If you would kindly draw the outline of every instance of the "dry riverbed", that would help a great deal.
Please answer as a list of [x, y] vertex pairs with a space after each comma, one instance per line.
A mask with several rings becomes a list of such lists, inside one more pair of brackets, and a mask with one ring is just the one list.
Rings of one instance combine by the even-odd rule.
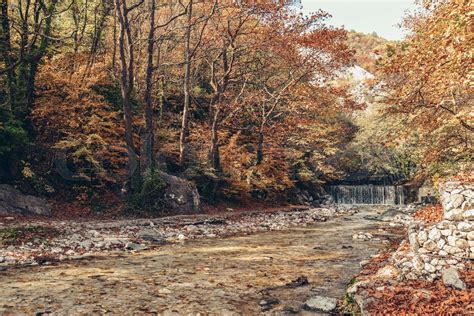
[[[288, 313], [308, 313], [305, 303], [310, 298], [318, 295], [331, 298], [341, 298], [348, 283], [360, 271], [360, 262], [374, 255], [402, 234], [400, 228], [395, 228], [372, 218], [385, 207], [361, 207], [354, 215], [352, 211], [344, 215], [331, 217], [327, 222], [314, 221], [308, 226], [289, 225], [283, 229], [271, 231], [256, 231], [249, 235], [221, 238], [183, 239], [178, 243], [165, 244], [153, 249], [126, 253], [112, 252], [85, 259], [59, 262], [48, 265], [9, 267], [0, 272], [2, 281], [0, 287], [0, 313], [5, 315], [51, 313], [60, 315], [186, 313], [236, 313], [253, 314], [265, 311]], [[370, 233], [371, 237], [366, 239], [358, 237], [360, 232]], [[301, 215], [305, 211], [287, 213]]]
[[352, 207], [337, 206], [328, 208], [288, 207], [280, 210], [243, 212], [228, 212], [217, 215], [206, 215], [174, 216], [152, 219], [97, 221], [91, 220], [82, 222], [72, 221], [47, 221], [0, 223], [0, 266], [25, 265], [31, 265], [42, 264], [70, 259], [76, 259], [106, 254], [119, 251], [124, 252], [158, 248], [166, 244], [206, 238], [218, 238], [231, 236], [252, 234], [258, 232], [288, 229], [292, 227], [298, 227], [324, 221], [337, 216], [353, 214], [357, 210]]

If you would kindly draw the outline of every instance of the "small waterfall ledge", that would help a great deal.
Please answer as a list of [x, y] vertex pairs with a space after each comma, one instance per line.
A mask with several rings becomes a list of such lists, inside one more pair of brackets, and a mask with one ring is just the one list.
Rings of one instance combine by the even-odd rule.
[[331, 185], [325, 186], [326, 192], [333, 198], [335, 203], [340, 204], [372, 204], [387, 205], [406, 204], [406, 187], [402, 186], [388, 185], [373, 185], [369, 184], [367, 185]]

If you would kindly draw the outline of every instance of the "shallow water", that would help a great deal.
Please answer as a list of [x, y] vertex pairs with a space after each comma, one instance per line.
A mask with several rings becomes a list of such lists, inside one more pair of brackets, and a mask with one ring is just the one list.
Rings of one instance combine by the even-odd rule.
[[[381, 223], [367, 220], [362, 217], [384, 209], [384, 207], [363, 207], [361, 212], [352, 216], [342, 217], [302, 228], [254, 234], [249, 236], [200, 240], [165, 246], [157, 250], [62, 263], [52, 266], [23, 267], [0, 272], [0, 314], [10, 314], [47, 312], [63, 315], [177, 313], [181, 314], [198, 313], [229, 314], [235, 313], [254, 314], [260, 312], [259, 300], [268, 296], [278, 298], [281, 302], [274, 310], [290, 309], [301, 312], [301, 306], [308, 297], [318, 294], [333, 297], [341, 297], [347, 284], [360, 269], [359, 262], [385, 247], [381, 241], [354, 241], [351, 236], [357, 231], [376, 232]], [[306, 276], [311, 284], [290, 289], [283, 285], [301, 276]]]

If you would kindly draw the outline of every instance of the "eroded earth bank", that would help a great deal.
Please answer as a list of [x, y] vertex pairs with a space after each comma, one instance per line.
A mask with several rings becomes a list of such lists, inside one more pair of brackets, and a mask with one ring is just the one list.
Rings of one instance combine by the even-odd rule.
[[60, 261], [44, 265], [3, 266], [0, 276], [0, 313], [5, 315], [49, 313], [65, 315], [183, 313], [213, 313], [217, 314], [236, 313], [253, 314], [263, 312], [292, 313], [310, 313], [320, 305], [331, 307], [334, 298], [340, 302], [351, 279], [358, 273], [363, 262], [403, 235], [403, 229], [392, 220], [390, 226], [380, 214], [392, 215], [400, 213], [381, 206], [358, 207], [356, 212], [342, 212], [324, 222], [305, 223], [282, 230], [258, 232], [244, 236], [231, 236], [223, 238], [204, 238], [165, 244], [146, 250], [126, 252], [114, 252], [81, 259]]

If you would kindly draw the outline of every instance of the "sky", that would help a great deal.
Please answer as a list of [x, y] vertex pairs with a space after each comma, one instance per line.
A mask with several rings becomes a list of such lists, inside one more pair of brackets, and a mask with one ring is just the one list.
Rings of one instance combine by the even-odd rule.
[[401, 21], [407, 10], [412, 10], [416, 7], [413, 0], [300, 0], [304, 13], [310, 13], [322, 9], [333, 16], [327, 23], [336, 26], [343, 26], [348, 30], [353, 30], [364, 33], [370, 33], [375, 32], [380, 36], [390, 40], [401, 40], [404, 36], [404, 31], [397, 26]]

